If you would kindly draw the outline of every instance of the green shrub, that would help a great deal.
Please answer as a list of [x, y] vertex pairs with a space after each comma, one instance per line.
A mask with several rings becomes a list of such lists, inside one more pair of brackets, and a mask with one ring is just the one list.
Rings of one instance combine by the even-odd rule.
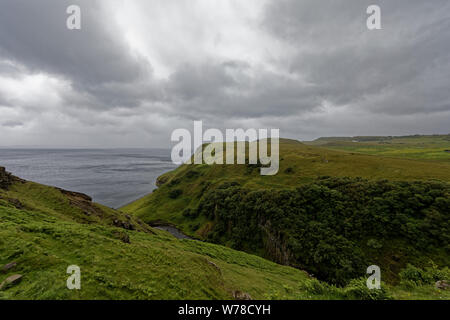
[[200, 176], [200, 173], [199, 172], [194, 170], [192, 170], [188, 171], [185, 175], [185, 177], [189, 179], [196, 178]]
[[[449, 195], [449, 184], [434, 182], [369, 181], [359, 178], [337, 178], [321, 177], [313, 182], [299, 186], [295, 189], [274, 189], [252, 190], [233, 182], [227, 182], [216, 188], [208, 191], [202, 196], [197, 210], [199, 214], [214, 222], [208, 239], [215, 242], [228, 245], [233, 248], [263, 255], [279, 263], [289, 263], [313, 274], [320, 280], [325, 280], [334, 285], [345, 286], [352, 279], [363, 276], [367, 267], [376, 258], [370, 250], [365, 250], [367, 246], [378, 250], [401, 238], [402, 244], [394, 249], [406, 258], [432, 252], [430, 248], [449, 248], [450, 233], [449, 212], [442, 209], [446, 207], [441, 200]], [[395, 272], [398, 265], [391, 264], [381, 266], [391, 271]]]
[[317, 295], [321, 295], [327, 293], [329, 290], [329, 286], [325, 283], [314, 278], [309, 280], [308, 280], [303, 284], [302, 289], [306, 290], [307, 293]]
[[175, 179], [171, 179], [168, 185], [170, 186], [174, 186], [179, 184], [181, 181], [179, 178], [173, 178]]
[[363, 277], [361, 278], [351, 280], [349, 284], [343, 289], [343, 293], [344, 297], [348, 299], [359, 300], [387, 300], [392, 298], [388, 293], [382, 284], [380, 289], [369, 289], [367, 286], [367, 279]]
[[379, 249], [383, 247], [383, 244], [375, 239], [369, 239], [367, 242], [367, 246], [368, 246], [374, 249]]
[[178, 197], [182, 195], [183, 191], [180, 189], [174, 189], [170, 191], [168, 195], [169, 195], [169, 198], [173, 199], [177, 199]]
[[289, 167], [284, 170], [284, 171], [286, 174], [290, 174], [294, 173], [294, 169], [291, 167]]
[[184, 210], [183, 211], [182, 215], [187, 218], [194, 219], [198, 216], [198, 211], [196, 210], [190, 209], [192, 208], [187, 208]]
[[414, 266], [409, 263], [406, 268], [405, 268], [399, 273], [401, 284], [406, 287], [419, 286], [430, 284], [434, 284], [437, 280], [445, 280], [450, 281], [450, 269], [447, 267], [440, 269], [434, 264], [430, 267], [427, 267], [423, 269]]
[[193, 211], [189, 208], [187, 208], [184, 210], [183, 211], [182, 215], [185, 217], [190, 218], [191, 216], [191, 212]]
[[196, 224], [191, 224], [189, 225], [190, 229], [190, 230], [195, 231], [199, 229], [200, 228], [200, 224], [198, 223], [194, 223]]

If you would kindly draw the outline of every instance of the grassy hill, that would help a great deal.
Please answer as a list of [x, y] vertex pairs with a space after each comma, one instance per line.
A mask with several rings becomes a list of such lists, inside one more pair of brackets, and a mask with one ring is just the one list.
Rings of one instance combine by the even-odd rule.
[[[0, 168], [0, 284], [9, 276], [17, 274], [23, 275], [20, 282], [3, 286], [0, 290], [0, 300], [5, 299], [239, 299], [245, 296], [254, 299], [332, 299], [389, 298], [386, 291], [371, 292], [364, 288], [362, 280], [344, 289], [335, 288], [313, 278], [303, 271], [274, 263], [256, 256], [234, 250], [218, 245], [192, 240], [180, 240], [163, 231], [151, 228], [136, 218], [91, 202], [88, 196], [22, 180], [10, 175]], [[66, 286], [68, 265], [78, 265], [81, 269], [81, 290], [69, 290]], [[448, 298], [428, 285], [417, 295], [421, 298]], [[16, 263], [14, 267], [6, 270], [5, 265]], [[395, 291], [397, 295], [406, 295], [404, 290]]]
[[[400, 273], [400, 284], [383, 283], [382, 290], [367, 290], [364, 277], [353, 279], [344, 287], [338, 287], [318, 280], [300, 269], [275, 263], [258, 256], [235, 250], [226, 246], [195, 240], [180, 240], [163, 231], [149, 227], [147, 223], [159, 219], [175, 223], [187, 233], [207, 239], [216, 225], [204, 212], [194, 217], [201, 204], [211, 204], [209, 197], [227, 190], [233, 193], [235, 189], [258, 187], [264, 192], [285, 192], [287, 187], [293, 190], [299, 186], [314, 183], [324, 168], [338, 175], [364, 175], [369, 178], [379, 178], [385, 170], [400, 180], [415, 180], [418, 174], [402, 161], [382, 162], [386, 168], [355, 166], [360, 169], [340, 171], [346, 166], [342, 161], [357, 156], [358, 160], [376, 163], [374, 156], [352, 155], [306, 146], [294, 141], [284, 140], [281, 147], [283, 159], [279, 176], [261, 177], [257, 166], [183, 166], [160, 177], [158, 191], [128, 206], [122, 211], [114, 210], [92, 202], [89, 196], [18, 179], [0, 168], [0, 283], [11, 275], [22, 274], [21, 282], [0, 288], [0, 299], [238, 299], [247, 295], [254, 299], [450, 299], [450, 291], [436, 289], [433, 282], [449, 278], [449, 268], [440, 268], [445, 261], [437, 261], [439, 266], [430, 264], [429, 268], [409, 266]], [[447, 164], [436, 165], [419, 171], [420, 179], [448, 180]], [[67, 290], [66, 285], [68, 265], [78, 265], [81, 269], [81, 290]], [[4, 266], [13, 262], [18, 264], [12, 268], [4, 271]], [[223, 243], [232, 246], [224, 236]], [[420, 162], [416, 162], [418, 168], [424, 165]], [[432, 249], [430, 256], [434, 258], [435, 253]], [[242, 249], [251, 252], [248, 247]], [[305, 164], [311, 165], [307, 170]]]
[[[289, 299], [328, 298], [339, 297], [336, 293], [323, 291], [319, 294], [306, 290], [309, 286], [317, 284], [304, 272], [293, 268], [282, 266], [255, 256], [216, 245], [190, 240], [179, 240], [165, 232], [151, 228], [137, 219], [118, 211], [91, 202], [87, 196], [22, 180], [8, 175], [0, 167], [0, 258], [0, 267], [15, 261], [16, 267], [0, 275], [0, 283], [11, 274], [23, 274], [22, 281], [17, 285], [0, 291], [0, 299], [233, 299], [236, 291], [248, 293], [254, 299], [284, 298]], [[66, 285], [68, 265], [77, 265], [81, 268], [82, 280], [82, 290], [67, 290]]]
[[402, 158], [427, 160], [436, 161], [450, 161], [450, 135], [416, 135], [412, 136], [399, 136], [379, 137], [375, 136], [367, 137], [360, 136], [352, 137], [324, 137], [311, 141], [305, 141], [304, 143], [310, 145], [323, 147], [328, 149], [377, 155]]
[[256, 165], [183, 165], [159, 178], [160, 189], [121, 209], [151, 224], [165, 222], [175, 225], [189, 235], [262, 256], [277, 262], [304, 269], [332, 283], [345, 285], [353, 278], [366, 272], [363, 266], [374, 263], [383, 267], [385, 279], [394, 285], [400, 281], [399, 271], [410, 263], [424, 268], [435, 263], [442, 267], [450, 266], [449, 225], [449, 199], [450, 163], [445, 161], [414, 160], [339, 151], [315, 146], [309, 146], [293, 140], [280, 140], [280, 172], [274, 176], [261, 176]]
[[[250, 165], [183, 165], [159, 177], [158, 182], [159, 188], [152, 193], [122, 208], [122, 211], [132, 213], [147, 222], [161, 220], [173, 223], [179, 226], [187, 233], [193, 235], [181, 213], [187, 208], [196, 208], [205, 192], [210, 191], [227, 182], [239, 183], [240, 186], [256, 190], [269, 188], [274, 189], [294, 188], [301, 185], [314, 182], [318, 177], [359, 177], [371, 180], [377, 180], [388, 179], [394, 181], [403, 181], [432, 180], [444, 182], [450, 182], [450, 163], [444, 162], [434, 162], [386, 157], [338, 151], [320, 147], [306, 145], [294, 140], [280, 139], [280, 168], [278, 174], [273, 176], [261, 176], [257, 167]], [[175, 189], [182, 193], [174, 199]]]

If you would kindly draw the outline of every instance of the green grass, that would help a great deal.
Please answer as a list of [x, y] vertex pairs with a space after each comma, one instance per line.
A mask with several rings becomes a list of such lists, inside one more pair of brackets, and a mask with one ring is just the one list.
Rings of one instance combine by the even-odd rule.
[[391, 294], [395, 299], [402, 300], [450, 300], [450, 290], [440, 290], [435, 288], [434, 285], [429, 284], [429, 285], [418, 286], [413, 288], [403, 287], [405, 286], [390, 287], [389, 290]]
[[[338, 150], [332, 150], [322, 146], [306, 145], [297, 141], [280, 139], [280, 170], [276, 176], [261, 176], [258, 168], [246, 165], [183, 165], [159, 178], [159, 188], [152, 193], [120, 209], [149, 223], [160, 222], [167, 222], [175, 225], [188, 235], [202, 239], [208, 239], [218, 222], [210, 219], [201, 214], [194, 218], [188, 218], [190, 212], [195, 212], [207, 195], [227, 183], [238, 183], [241, 188], [254, 191], [265, 190], [288, 190], [316, 182], [318, 177], [361, 178], [371, 181], [381, 181], [387, 179], [394, 182], [435, 181], [446, 183], [450, 182], [450, 162], [425, 159], [411, 159], [398, 157], [374, 155]], [[407, 247], [401, 248], [395, 246], [403, 244], [401, 237], [385, 243], [383, 253], [375, 254], [371, 248], [362, 245], [361, 249], [384, 265], [389, 267], [384, 279], [389, 281], [389, 286], [395, 286], [391, 292], [394, 297], [418, 299], [443, 297], [448, 299], [448, 293], [439, 293], [430, 285], [421, 286], [420, 289], [403, 289], [398, 285], [398, 272], [410, 261], [422, 266], [427, 265], [426, 259], [439, 260], [440, 265], [447, 265], [448, 256], [444, 248], [433, 248], [432, 257], [423, 251], [408, 251]], [[266, 257], [267, 255], [250, 243], [245, 243], [244, 247], [246, 251]], [[214, 242], [233, 247], [233, 243], [228, 237], [214, 239]], [[398, 256], [399, 261], [392, 260], [392, 256]], [[405, 252], [411, 253], [404, 256], [398, 252]], [[444, 253], [440, 260], [439, 251]], [[367, 243], [367, 239], [360, 243]], [[229, 225], [230, 230], [234, 225]]]
[[[450, 163], [392, 158], [342, 152], [314, 146], [308, 146], [292, 140], [281, 140], [281, 170], [277, 176], [260, 176], [259, 169], [244, 165], [234, 166], [185, 165], [160, 177], [158, 190], [118, 211], [84, 200], [81, 196], [64, 194], [58, 189], [30, 182], [16, 182], [6, 190], [0, 188], [0, 266], [15, 260], [19, 265], [5, 274], [0, 274], [0, 282], [11, 274], [23, 274], [21, 283], [0, 291], [0, 299], [232, 299], [235, 290], [249, 293], [253, 299], [346, 299], [373, 298], [365, 288], [363, 281], [345, 288], [337, 288], [310, 277], [303, 271], [271, 262], [260, 257], [231, 249], [224, 246], [193, 240], [178, 240], [165, 232], [151, 228], [145, 223], [159, 219], [174, 223], [187, 233], [199, 236], [207, 232], [211, 222], [201, 217], [194, 222], [202, 226], [199, 233], [193, 232], [192, 223], [183, 217], [183, 210], [196, 207], [203, 193], [225, 182], [237, 181], [246, 187], [255, 189], [290, 188], [310, 182], [320, 176], [346, 176], [373, 179], [388, 178], [394, 180], [450, 180]], [[412, 287], [385, 285], [386, 293], [377, 294], [377, 298], [422, 299], [450, 299], [449, 291], [439, 291], [429, 284]], [[68, 265], [80, 265], [82, 277], [81, 290], [67, 290], [66, 285]], [[182, 193], [175, 199], [170, 199], [169, 192], [179, 188]], [[132, 230], [117, 227], [117, 221], [133, 225]], [[124, 243], [124, 235], [129, 237], [130, 243]]]
[[316, 140], [304, 143], [309, 145], [320, 146], [332, 150], [337, 150], [383, 156], [409, 159], [413, 159], [450, 162], [450, 135], [418, 136], [392, 137], [364, 137], [320, 138]]
[[[261, 299], [277, 295], [281, 298], [306, 298], [305, 292], [300, 291], [301, 286], [308, 278], [304, 272], [291, 268], [280, 266], [260, 258], [215, 245], [188, 240], [178, 240], [163, 232], [152, 235], [141, 232], [126, 231], [130, 237], [130, 244], [124, 243], [114, 236], [115, 228], [96, 225], [84, 225], [47, 216], [45, 214], [2, 207], [0, 213], [2, 227], [0, 233], [0, 265], [14, 260], [18, 262], [18, 267], [12, 272], [25, 275], [22, 282], [18, 285], [0, 293], [0, 299], [231, 299], [233, 290], [248, 292], [252, 297]], [[82, 290], [72, 290], [66, 289], [66, 268], [72, 264], [80, 266], [82, 274]], [[216, 263], [220, 271], [208, 262]], [[290, 287], [293, 291], [287, 292], [284, 287]]]
[[[222, 246], [191, 240], [178, 240], [166, 233], [158, 231], [154, 234], [132, 231], [125, 231], [130, 237], [130, 243], [124, 243], [115, 237], [116, 228], [99, 225], [87, 225], [61, 219], [41, 213], [0, 206], [0, 265], [16, 260], [18, 266], [7, 274], [1, 276], [1, 281], [9, 275], [20, 273], [24, 279], [18, 284], [0, 292], [0, 299], [178, 299], [232, 299], [232, 291], [237, 290], [249, 293], [253, 299], [353, 299], [361, 297], [347, 294], [347, 289], [339, 289], [310, 278], [304, 271], [279, 265], [256, 256], [233, 250]], [[449, 292], [442, 292], [430, 286], [417, 287], [413, 290], [385, 287], [393, 298], [410, 299], [450, 299]], [[78, 265], [81, 269], [81, 290], [67, 290], [66, 285], [67, 276], [66, 269], [69, 265]]]
[[[305, 272], [290, 267], [282, 266], [261, 258], [221, 246], [190, 240], [177, 240], [169, 234], [155, 229], [140, 227], [138, 219], [131, 220], [141, 231], [133, 231], [111, 226], [110, 220], [123, 218], [124, 214], [118, 211], [94, 204], [104, 212], [103, 217], [84, 217], [81, 209], [71, 205], [69, 199], [57, 189], [33, 183], [14, 183], [7, 191], [0, 189], [0, 266], [15, 260], [19, 265], [7, 274], [0, 274], [0, 282], [11, 274], [23, 274], [23, 280], [18, 284], [0, 292], [0, 299], [232, 299], [232, 291], [237, 290], [248, 293], [255, 299], [310, 299], [337, 298], [331, 291], [313, 295], [304, 289], [311, 280]], [[82, 280], [82, 290], [67, 290], [66, 285], [68, 265], [77, 265], [81, 267]], [[10, 199], [19, 200], [24, 208], [16, 209]], [[130, 243], [126, 243], [121, 240], [122, 233], [129, 235]]]
[[[182, 212], [187, 208], [197, 208], [202, 193], [209, 191], [226, 182], [238, 182], [241, 186], [256, 190], [271, 188], [280, 189], [291, 188], [314, 181], [318, 177], [322, 176], [341, 177], [360, 177], [371, 180], [378, 180], [387, 179], [396, 181], [434, 180], [446, 182], [450, 182], [450, 162], [438, 162], [423, 160], [404, 159], [338, 151], [315, 146], [309, 146], [293, 140], [280, 139], [280, 168], [278, 174], [274, 176], [261, 176], [258, 168], [254, 168], [244, 165], [183, 165], [159, 178], [160, 187], [152, 193], [120, 209], [133, 214], [147, 222], [158, 220], [169, 222], [177, 225], [185, 232], [193, 235], [189, 225], [183, 217]], [[176, 200], [169, 197], [169, 192], [177, 188], [183, 192]], [[187, 177], [192, 170], [198, 174], [193, 177]], [[203, 225], [205, 221], [200, 220], [197, 222]]]

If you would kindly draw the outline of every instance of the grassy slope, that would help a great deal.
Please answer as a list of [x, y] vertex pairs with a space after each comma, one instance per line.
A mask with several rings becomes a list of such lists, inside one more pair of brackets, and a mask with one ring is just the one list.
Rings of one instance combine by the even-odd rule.
[[61, 191], [60, 189], [46, 186], [36, 183], [26, 181], [24, 182], [18, 182], [9, 187], [8, 190], [0, 190], [0, 204], [17, 206], [14, 201], [18, 201], [20, 207], [34, 211], [40, 212], [44, 212], [48, 215], [66, 221], [72, 221], [91, 224], [114, 225], [114, 221], [129, 222], [137, 231], [150, 231], [151, 229], [144, 223], [140, 220], [116, 210], [101, 205], [82, 198], [84, 195], [76, 193]]
[[[361, 177], [372, 180], [388, 179], [398, 181], [434, 180], [450, 182], [450, 162], [445, 161], [435, 161], [376, 156], [359, 153], [328, 149], [323, 147], [311, 146], [290, 140], [281, 140], [280, 149], [281, 164], [279, 173], [275, 176], [261, 176], [258, 169], [252, 169], [245, 165], [183, 165], [173, 171], [167, 173], [159, 178], [160, 186], [156, 191], [121, 209], [125, 212], [132, 213], [147, 222], [164, 221], [175, 225], [191, 236], [202, 238], [207, 234], [212, 225], [204, 216], [200, 216], [194, 220], [183, 217], [182, 213], [187, 208], [196, 208], [206, 190], [210, 190], [225, 182], [238, 181], [241, 186], [256, 189], [279, 188], [294, 187], [312, 181], [318, 176], [351, 177]], [[417, 290], [405, 289], [400, 286], [395, 288], [394, 295], [403, 299], [414, 297], [418, 298], [429, 298], [447, 294], [439, 293], [422, 288]], [[171, 199], [170, 192], [177, 189], [182, 190], [182, 194], [175, 199]], [[194, 170], [199, 175], [191, 175]]]
[[[262, 299], [270, 298], [303, 299], [336, 298], [336, 293], [330, 292], [312, 293], [305, 289], [312, 280], [305, 272], [276, 264], [258, 257], [216, 245], [190, 240], [178, 240], [167, 233], [140, 225], [138, 220], [131, 218], [135, 231], [114, 227], [110, 221], [127, 218], [120, 212], [94, 204], [103, 212], [103, 216], [86, 216], [82, 210], [72, 205], [68, 197], [57, 189], [29, 182], [24, 183], [16, 182], [7, 191], [0, 188], [0, 266], [15, 260], [19, 265], [7, 274], [0, 274], [0, 282], [9, 275], [18, 273], [24, 276], [20, 284], [0, 292], [0, 299], [231, 299], [233, 289], [249, 293], [253, 298]], [[80, 266], [82, 274], [82, 290], [67, 290], [66, 285], [66, 268], [73, 264]], [[130, 237], [130, 243], [124, 243], [121, 239], [124, 233]]]
[[305, 143], [309, 145], [317, 146], [321, 146], [328, 149], [369, 154], [412, 159], [433, 160], [450, 162], [450, 152], [445, 152], [450, 149], [450, 135], [435, 135], [433, 136], [416, 136], [394, 137], [356, 137], [328, 138], [326, 137]]
[[[385, 157], [332, 150], [320, 147], [306, 145], [296, 141], [282, 139], [280, 143], [280, 169], [278, 174], [274, 176], [261, 176], [258, 169], [252, 169], [245, 165], [183, 165], [159, 178], [160, 181], [167, 181], [154, 192], [122, 208], [124, 212], [132, 213], [147, 222], [161, 220], [175, 224], [181, 228], [187, 233], [193, 235], [182, 213], [185, 208], [195, 208], [198, 204], [203, 190], [210, 189], [226, 181], [237, 181], [243, 186], [254, 189], [295, 187], [306, 182], [312, 182], [317, 176], [348, 177], [361, 177], [372, 180], [386, 179], [411, 181], [418, 180], [431, 180], [450, 181], [450, 162], [443, 161], [435, 162]], [[169, 197], [169, 192], [174, 189], [181, 189], [183, 194], [175, 200]], [[200, 176], [189, 178], [186, 174], [193, 170], [200, 172]], [[290, 173], [286, 172], [288, 168], [292, 169]], [[204, 223], [199, 219], [198, 223]]]
[[[191, 240], [178, 240], [164, 232], [156, 230], [154, 235], [142, 232], [125, 231], [130, 237], [130, 243], [124, 243], [116, 238], [117, 228], [94, 224], [88, 225], [58, 218], [43, 212], [14, 209], [3, 204], [0, 207], [0, 265], [13, 261], [17, 262], [18, 266], [7, 274], [1, 275], [2, 279], [10, 275], [18, 273], [24, 276], [20, 284], [0, 292], [0, 299], [165, 299], [232, 299], [232, 290], [238, 290], [249, 293], [253, 299], [351, 299], [360, 298], [358, 290], [355, 296], [347, 289], [339, 289], [325, 285], [309, 277], [302, 271], [292, 268], [278, 265], [264, 259], [220, 246]], [[450, 291], [438, 291], [431, 285], [424, 285], [413, 290], [400, 287], [385, 287], [393, 298], [404, 299], [450, 299]], [[67, 290], [66, 285], [66, 267], [73, 264], [80, 266], [82, 278], [81, 290]]]
[[[233, 289], [247, 292], [254, 298], [318, 299], [325, 298], [344, 298], [343, 291], [327, 287], [317, 290], [316, 283], [302, 271], [278, 265], [264, 259], [216, 245], [195, 241], [175, 239], [166, 233], [149, 228], [134, 217], [128, 217], [124, 213], [92, 203], [87, 202], [76, 195], [63, 193], [57, 189], [29, 182], [23, 183], [16, 182], [6, 190], [0, 189], [0, 266], [12, 261], [18, 261], [18, 266], [0, 279], [15, 273], [24, 274], [23, 282], [0, 293], [0, 299], [164, 299], [231, 298]], [[348, 153], [303, 145], [295, 141], [283, 140], [281, 144], [281, 172], [275, 177], [261, 177], [258, 170], [244, 166], [183, 166], [164, 175], [160, 180], [167, 181], [158, 191], [124, 208], [128, 212], [137, 212], [138, 216], [148, 221], [161, 219], [179, 224], [189, 234], [189, 229], [181, 215], [182, 209], [195, 205], [198, 200], [198, 192], [206, 188], [211, 188], [225, 181], [239, 181], [244, 185], [258, 188], [296, 186], [322, 175], [341, 176], [360, 176], [371, 179], [388, 178], [395, 180], [420, 180], [435, 179], [449, 182], [450, 166], [445, 161], [441, 163], [390, 158]], [[449, 292], [439, 291], [428, 285], [413, 290], [401, 287], [389, 287], [393, 297], [404, 299], [450, 299]], [[69, 264], [78, 264], [82, 270], [82, 291], [71, 291], [66, 289], [65, 282], [68, 276], [65, 271]], [[174, 188], [183, 189], [183, 195], [174, 201], [168, 197], [168, 191]], [[135, 231], [115, 227], [115, 221], [123, 221], [131, 223]], [[202, 174], [198, 177], [184, 177], [193, 167]], [[123, 234], [128, 235], [131, 243], [123, 243]], [[286, 168], [292, 168], [293, 172], [285, 173]]]

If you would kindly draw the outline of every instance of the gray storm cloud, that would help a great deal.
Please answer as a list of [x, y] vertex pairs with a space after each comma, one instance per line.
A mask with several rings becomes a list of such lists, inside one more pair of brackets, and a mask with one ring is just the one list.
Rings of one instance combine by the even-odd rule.
[[[286, 0], [248, 1], [169, 0], [165, 1], [102, 1], [0, 0], [0, 145], [87, 146], [148, 146], [169, 147], [171, 130], [181, 127], [192, 128], [192, 120], [203, 120], [205, 126], [221, 128], [250, 127], [280, 128], [281, 136], [299, 139], [310, 139], [325, 135], [413, 134], [448, 133], [450, 113], [450, 4], [447, 0], [421, 1], [343, 1]], [[382, 8], [382, 30], [369, 31], [366, 27], [366, 7], [374, 2]], [[66, 29], [66, 8], [72, 4], [80, 5], [82, 12], [82, 29], [74, 31]]]

